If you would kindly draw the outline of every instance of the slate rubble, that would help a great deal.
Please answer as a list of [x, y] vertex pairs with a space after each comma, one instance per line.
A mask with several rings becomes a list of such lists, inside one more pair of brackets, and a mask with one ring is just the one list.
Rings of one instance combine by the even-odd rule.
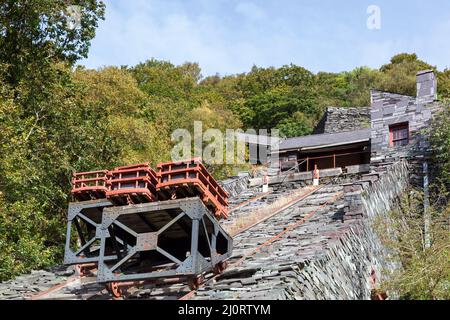
[[7, 300], [21, 300], [29, 298], [39, 292], [47, 290], [52, 287], [65, 281], [72, 275], [74, 274], [74, 269], [60, 266], [49, 270], [33, 270], [31, 273], [19, 276], [14, 279], [0, 283], [0, 299]]

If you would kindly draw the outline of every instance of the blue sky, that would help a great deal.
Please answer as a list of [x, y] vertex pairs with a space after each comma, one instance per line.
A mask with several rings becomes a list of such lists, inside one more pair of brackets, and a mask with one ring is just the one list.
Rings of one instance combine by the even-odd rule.
[[[375, 68], [387, 63], [394, 54], [402, 52], [416, 52], [420, 58], [442, 70], [450, 65], [450, 0], [397, 0], [393, 1], [369, 0], [241, 0], [106, 0], [106, 21], [101, 21], [87, 59], [80, 62], [91, 69], [109, 65], [134, 65], [152, 57], [178, 64], [188, 61], [200, 63], [203, 76], [218, 74], [225, 75], [249, 71], [252, 65], [267, 67], [294, 63], [315, 72], [322, 71], [338, 72], [364, 65]], [[381, 15], [381, 30], [369, 30], [366, 23], [370, 15], [366, 12], [369, 5], [379, 6]]]

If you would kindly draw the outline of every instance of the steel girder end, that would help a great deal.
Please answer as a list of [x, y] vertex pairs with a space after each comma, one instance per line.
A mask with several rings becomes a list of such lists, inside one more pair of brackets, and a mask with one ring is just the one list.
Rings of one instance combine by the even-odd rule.
[[69, 221], [73, 220], [81, 211], [82, 209], [82, 205], [81, 207], [78, 203], [71, 202], [68, 206], [68, 217], [67, 217]]
[[207, 261], [199, 252], [195, 256], [191, 255], [184, 260], [180, 266], [176, 269], [177, 273], [190, 273], [199, 274], [207, 270], [211, 270], [212, 264], [211, 266], [211, 262]]
[[77, 261], [76, 257], [73, 253], [69, 252], [66, 252], [64, 256], [63, 264], [66, 265], [71, 265], [76, 263]]
[[192, 220], [199, 220], [208, 212], [206, 206], [201, 202], [200, 198], [196, 197], [197, 198], [192, 198], [188, 200], [187, 199], [188, 203], [183, 203], [180, 205], [180, 209]]

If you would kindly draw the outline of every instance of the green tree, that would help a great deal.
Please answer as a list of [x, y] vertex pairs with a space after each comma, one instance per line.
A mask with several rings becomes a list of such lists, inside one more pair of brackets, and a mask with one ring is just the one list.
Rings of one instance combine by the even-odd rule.
[[290, 137], [295, 137], [300, 136], [307, 135], [312, 133], [312, 121], [301, 112], [295, 112], [292, 117], [285, 119], [281, 120], [275, 128], [280, 130], [280, 135], [287, 138]]
[[[431, 127], [428, 131], [430, 135], [431, 143], [433, 147], [433, 167], [432, 165], [434, 180], [434, 190], [435, 198], [440, 198], [444, 197], [444, 201], [448, 201], [448, 198], [450, 190], [450, 99], [447, 99], [442, 102], [443, 106], [443, 111], [434, 118]], [[444, 192], [445, 189], [448, 192]]]
[[313, 118], [317, 116], [314, 95], [307, 87], [295, 87], [291, 88], [287, 86], [279, 86], [249, 99], [245, 102], [245, 106], [252, 111], [252, 120], [246, 125], [258, 129], [265, 128], [269, 129], [274, 127], [281, 121], [289, 117], [298, 111], [310, 116]]
[[430, 232], [432, 240], [430, 248], [425, 247], [423, 240], [423, 201], [421, 192], [411, 190], [402, 197], [398, 209], [394, 210], [386, 217], [379, 218], [375, 225], [377, 231], [383, 244], [389, 251], [390, 255], [389, 260], [400, 267], [391, 272], [385, 272], [386, 279], [382, 284], [383, 289], [393, 296], [397, 296], [401, 299], [427, 300], [436, 299], [448, 300], [450, 296], [449, 286], [450, 282], [450, 241], [448, 226], [448, 221], [450, 217], [450, 205], [439, 208], [431, 208], [432, 218]]
[[81, 89], [78, 90], [76, 106], [77, 115], [76, 126], [70, 126], [74, 131], [66, 133], [68, 141], [76, 141], [71, 149], [72, 155], [72, 162], [77, 170], [98, 169], [128, 163], [148, 161], [154, 164], [167, 159], [169, 154], [167, 146], [169, 135], [162, 127], [157, 125], [151, 112], [150, 98], [141, 91], [136, 81], [130, 72], [113, 67], [109, 67], [97, 71], [79, 69], [73, 74], [74, 84]]
[[3, 1], [0, 5], [0, 99], [0, 169], [0, 224], [2, 231], [0, 242], [2, 252], [8, 252], [8, 258], [0, 260], [0, 278], [4, 279], [31, 269], [49, 265], [61, 256], [64, 233], [64, 221], [72, 167], [70, 161], [71, 148], [77, 144], [77, 136], [69, 138], [66, 134], [79, 118], [75, 106], [77, 88], [72, 85], [70, 66], [81, 57], [85, 57], [99, 19], [103, 17], [103, 4], [99, 1], [90, 0], [73, 2], [80, 10], [81, 25], [76, 28], [69, 28], [66, 19], [62, 13], [68, 7], [66, 2], [51, 0]]
[[[72, 64], [79, 59], [87, 56], [90, 41], [95, 35], [95, 31], [99, 19], [103, 19], [104, 13], [104, 3], [97, 0], [77, 0], [70, 3], [56, 0], [5, 0], [0, 3], [0, 61], [6, 64], [6, 81], [12, 84], [18, 84], [22, 79], [31, 78], [38, 79], [46, 75], [46, 71], [53, 63], [63, 61]], [[69, 10], [69, 5], [76, 5], [79, 10], [79, 24], [75, 26], [70, 26], [68, 18]]]
[[413, 96], [416, 96], [416, 75], [418, 71], [429, 69], [437, 70], [436, 68], [419, 59], [416, 54], [411, 54], [403, 53], [392, 57], [390, 63], [382, 66], [380, 69], [382, 76], [376, 84], [376, 88], [382, 90], [395, 93]]
[[437, 76], [438, 78], [438, 98], [440, 99], [449, 101], [450, 99], [450, 69], [446, 69], [442, 72], [438, 72]]
[[151, 96], [170, 99], [176, 101], [189, 101], [192, 97], [193, 92], [201, 77], [199, 65], [191, 63], [186, 63], [180, 66], [176, 66], [169, 62], [152, 59], [131, 68], [130, 70], [137, 81], [140, 88], [147, 94]]

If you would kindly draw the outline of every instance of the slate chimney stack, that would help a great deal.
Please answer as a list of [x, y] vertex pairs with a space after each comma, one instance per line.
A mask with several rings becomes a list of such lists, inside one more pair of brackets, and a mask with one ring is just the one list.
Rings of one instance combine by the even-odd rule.
[[431, 103], [437, 100], [437, 80], [433, 70], [424, 70], [417, 73], [416, 77], [417, 89], [417, 102], [420, 104]]

